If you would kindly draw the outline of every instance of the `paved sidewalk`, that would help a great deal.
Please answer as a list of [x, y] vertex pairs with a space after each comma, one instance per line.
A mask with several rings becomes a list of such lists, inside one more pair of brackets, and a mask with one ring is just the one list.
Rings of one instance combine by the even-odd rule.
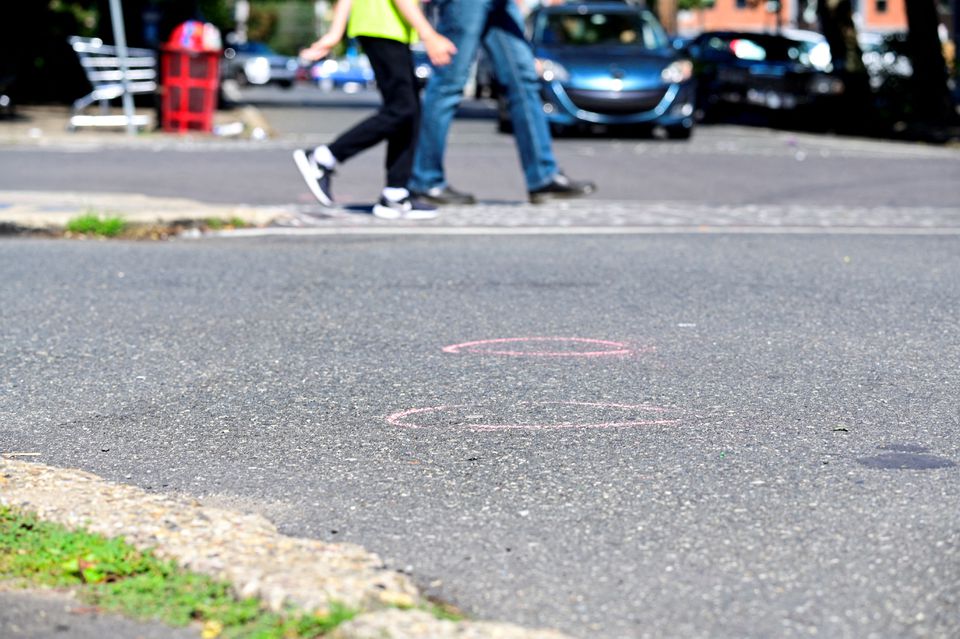
[[[935, 206], [876, 206], [877, 201], [850, 206], [851, 198], [840, 194], [836, 202], [818, 203], [792, 202], [744, 204], [658, 200], [629, 200], [610, 196], [535, 206], [519, 201], [487, 201], [472, 207], [444, 207], [438, 220], [427, 222], [382, 221], [370, 215], [370, 203], [329, 210], [311, 204], [245, 205], [228, 202], [211, 203], [176, 197], [151, 197], [134, 193], [61, 191], [16, 190], [16, 182], [9, 182], [6, 190], [0, 190], [0, 230], [61, 229], [72, 218], [89, 213], [122, 217], [134, 225], [186, 223], [192, 227], [209, 220], [241, 220], [251, 228], [226, 232], [234, 235], [356, 233], [459, 233], [712, 232], [842, 232], [960, 234], [960, 211], [957, 207]], [[61, 106], [23, 107], [17, 119], [0, 121], [0, 146], [42, 147], [62, 151], [114, 148], [197, 150], [239, 150], [288, 149], [300, 141], [289, 133], [266, 141], [251, 139], [253, 130], [271, 131], [270, 125], [255, 107], [217, 112], [217, 126], [240, 124], [243, 132], [234, 138], [207, 134], [181, 135], [153, 132], [130, 136], [118, 129], [66, 131], [69, 109]], [[790, 135], [791, 146], [764, 136], [701, 141], [697, 146], [636, 145], [638, 154], [666, 154], [708, 152], [717, 156], [764, 158], [768, 153], [779, 159], [785, 153], [839, 154], [852, 159], [878, 157], [907, 161], [916, 156], [956, 163], [956, 150], [919, 145], [890, 144], [877, 141], [802, 137]]]
[[[178, 134], [148, 129], [131, 136], [123, 128], [111, 127], [85, 127], [72, 131], [68, 130], [70, 107], [58, 105], [18, 107], [17, 116], [7, 119], [0, 119], [0, 145], [45, 145], [68, 144], [73, 145], [96, 144], [128, 144], [151, 145], [163, 140], [204, 142], [233, 138], [245, 139], [270, 137], [273, 133], [269, 124], [255, 107], [246, 107], [217, 111], [214, 117], [214, 128], [220, 135], [204, 133]], [[137, 114], [155, 118], [154, 112], [139, 107]], [[111, 112], [119, 114], [119, 110], [115, 109]]]
[[356, 232], [406, 232], [449, 233], [478, 232], [648, 232], [889, 232], [939, 234], [960, 234], [960, 209], [940, 207], [876, 207], [771, 205], [712, 205], [681, 202], [637, 202], [591, 199], [560, 201], [544, 205], [532, 205], [520, 202], [488, 202], [472, 206], [444, 207], [439, 218], [429, 222], [407, 222], [387, 221], [373, 217], [366, 206], [334, 209], [308, 205], [260, 206], [213, 204], [182, 198], [163, 198], [121, 193], [0, 191], [0, 225], [20, 229], [62, 229], [70, 219], [87, 213], [121, 217], [132, 224], [166, 224], [192, 222], [241, 220], [252, 228], [221, 233], [236, 235], [273, 234], [305, 234]]
[[56, 229], [65, 227], [69, 220], [83, 214], [92, 213], [105, 216], [118, 216], [133, 224], [151, 224], [193, 221], [242, 219], [246, 224], [261, 226], [289, 217], [289, 212], [273, 207], [257, 207], [210, 204], [182, 198], [160, 198], [134, 194], [114, 193], [48, 192], [26, 191], [0, 191], [0, 225], [9, 225], [21, 229]]

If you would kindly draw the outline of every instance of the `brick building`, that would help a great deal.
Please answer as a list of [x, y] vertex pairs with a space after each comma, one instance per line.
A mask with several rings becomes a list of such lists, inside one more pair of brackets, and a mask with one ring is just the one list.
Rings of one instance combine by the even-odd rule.
[[[774, 2], [754, 2], [747, 0], [715, 0], [714, 6], [708, 9], [681, 12], [678, 18], [678, 31], [682, 34], [691, 34], [706, 30], [728, 29], [735, 30], [756, 30], [775, 31], [779, 25], [785, 28], [816, 28], [816, 0], [782, 0], [779, 12], [770, 10], [778, 4]], [[871, 32], [905, 31], [907, 27], [905, 0], [853, 0], [856, 23], [861, 30]]]

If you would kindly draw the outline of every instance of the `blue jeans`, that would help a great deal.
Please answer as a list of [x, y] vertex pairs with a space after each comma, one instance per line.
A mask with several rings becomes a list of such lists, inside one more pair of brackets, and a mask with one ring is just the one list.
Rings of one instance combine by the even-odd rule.
[[486, 50], [499, 81], [505, 87], [516, 143], [528, 190], [533, 190], [547, 185], [558, 173], [549, 127], [542, 109], [539, 80], [535, 68], [533, 53], [523, 34], [523, 20], [515, 0], [433, 0], [439, 12], [437, 30], [453, 42], [458, 51], [449, 65], [436, 68], [428, 83], [423, 100], [421, 127], [410, 189], [422, 192], [432, 188], [446, 186], [443, 165], [444, 153], [450, 125], [460, 102], [469, 71], [480, 46]]

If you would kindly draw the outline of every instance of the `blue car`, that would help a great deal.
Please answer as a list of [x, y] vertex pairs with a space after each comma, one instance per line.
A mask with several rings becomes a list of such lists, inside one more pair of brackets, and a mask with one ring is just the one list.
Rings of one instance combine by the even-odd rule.
[[[695, 95], [692, 63], [675, 49], [661, 25], [650, 11], [633, 3], [611, 1], [607, 2], [578, 2], [540, 7], [531, 13], [528, 20], [528, 34], [538, 62], [545, 114], [554, 130], [591, 125], [617, 126], [621, 125], [661, 127], [673, 138], [689, 138], [692, 133]], [[505, 96], [500, 96], [500, 129], [509, 131], [510, 125]]]

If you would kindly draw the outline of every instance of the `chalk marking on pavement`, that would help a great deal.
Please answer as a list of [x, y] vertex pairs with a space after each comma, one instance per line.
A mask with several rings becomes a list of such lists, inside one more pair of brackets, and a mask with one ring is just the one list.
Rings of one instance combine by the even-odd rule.
[[[442, 347], [443, 352], [453, 354], [467, 353], [485, 355], [498, 355], [518, 357], [588, 357], [588, 358], [631, 355], [635, 352], [625, 343], [590, 338], [568, 337], [514, 337], [483, 340], [468, 342]], [[543, 342], [585, 344], [592, 346], [609, 347], [605, 350], [581, 351], [557, 351], [501, 350], [483, 347], [507, 344], [521, 344]]]
[[[590, 423], [564, 422], [532, 424], [486, 423], [462, 424], [462, 428], [477, 431], [522, 430], [599, 429], [612, 429], [675, 424], [681, 422], [679, 418], [660, 418], [650, 419], [633, 419]], [[657, 414], [676, 413], [675, 409], [646, 404], [624, 404], [604, 402], [585, 402], [565, 401], [563, 402], [519, 402], [518, 405], [538, 407], [548, 405], [555, 405], [633, 411], [644, 411]], [[475, 404], [459, 404], [409, 409], [394, 413], [385, 418], [389, 425], [407, 429], [424, 429], [432, 427], [412, 422], [408, 418], [415, 416], [469, 408], [479, 408]]]

